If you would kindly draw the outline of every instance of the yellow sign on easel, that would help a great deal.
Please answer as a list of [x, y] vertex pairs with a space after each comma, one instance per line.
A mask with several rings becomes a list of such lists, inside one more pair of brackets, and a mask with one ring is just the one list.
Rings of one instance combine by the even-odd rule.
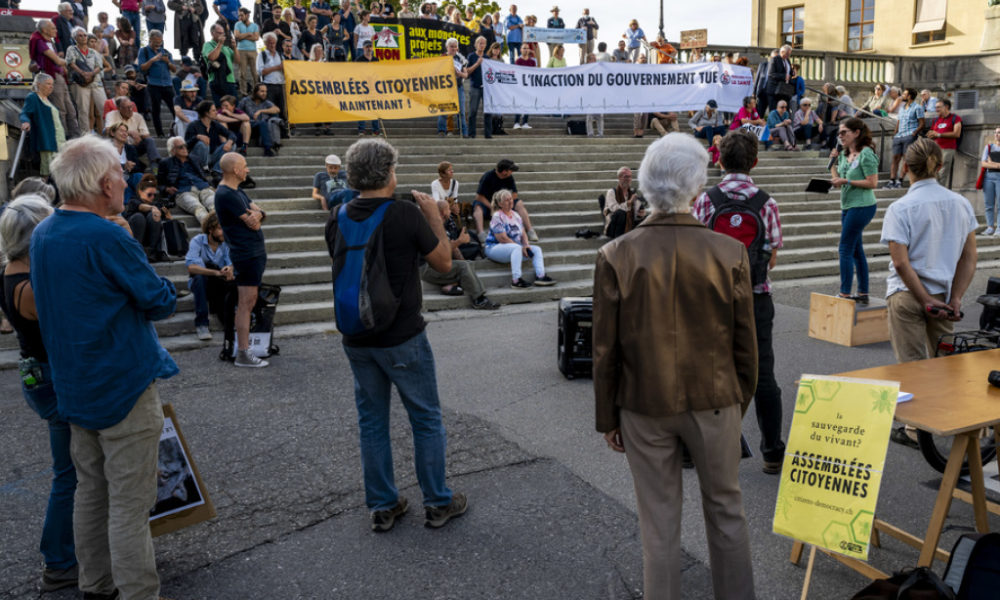
[[773, 523], [773, 532], [822, 548], [861, 560], [867, 560], [875, 512], [899, 388], [898, 382], [878, 381], [811, 375], [803, 375], [799, 386], [791, 430], [785, 456]]

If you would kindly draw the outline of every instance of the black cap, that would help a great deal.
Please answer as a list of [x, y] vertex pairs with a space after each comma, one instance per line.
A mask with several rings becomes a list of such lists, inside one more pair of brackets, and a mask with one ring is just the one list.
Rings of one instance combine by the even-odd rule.
[[509, 171], [519, 171], [519, 166], [509, 159], [501, 159], [496, 166], [496, 172]]
[[182, 57], [182, 65], [185, 66], [193, 66], [194, 62], [192, 58], [187, 56], [183, 56], [185, 57]]
[[710, 99], [707, 103], [707, 106], [712, 107], [710, 108], [715, 109], [719, 108], [717, 103], [714, 99]]

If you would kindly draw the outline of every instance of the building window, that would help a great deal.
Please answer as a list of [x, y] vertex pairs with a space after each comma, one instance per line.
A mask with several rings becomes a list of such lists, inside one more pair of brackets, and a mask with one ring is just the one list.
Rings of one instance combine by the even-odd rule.
[[913, 31], [913, 45], [945, 40], [947, 0], [917, 0]]
[[850, 0], [850, 7], [848, 24], [847, 47], [848, 52], [873, 50], [874, 12], [875, 0]]
[[778, 45], [788, 45], [796, 49], [802, 49], [804, 41], [804, 6], [798, 6], [781, 9], [782, 33]]

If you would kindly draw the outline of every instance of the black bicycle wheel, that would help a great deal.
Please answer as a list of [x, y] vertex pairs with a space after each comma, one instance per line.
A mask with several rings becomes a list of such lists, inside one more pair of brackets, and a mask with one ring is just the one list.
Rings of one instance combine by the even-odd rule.
[[[917, 439], [920, 450], [926, 461], [938, 472], [944, 473], [951, 448], [952, 438], [937, 436], [922, 430], [917, 430]], [[987, 434], [980, 437], [980, 453], [983, 465], [996, 457], [996, 447], [992, 429], [987, 429]], [[966, 459], [962, 465], [960, 474], [964, 476], [969, 474], [968, 462]]]

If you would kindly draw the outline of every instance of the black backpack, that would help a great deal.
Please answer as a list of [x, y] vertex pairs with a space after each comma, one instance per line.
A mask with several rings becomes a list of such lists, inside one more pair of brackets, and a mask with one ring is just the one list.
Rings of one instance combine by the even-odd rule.
[[708, 225], [709, 229], [732, 237], [742, 242], [747, 248], [751, 274], [751, 284], [755, 286], [766, 282], [769, 262], [772, 252], [764, 248], [766, 241], [766, 227], [760, 213], [770, 196], [761, 189], [748, 200], [732, 199], [716, 185], [706, 192], [714, 208], [714, 213]]
[[997, 597], [1000, 586], [1000, 533], [989, 533], [987, 534], [967, 534], [960, 537], [953, 548], [945, 573], [944, 579], [947, 584], [957, 591], [957, 600], [991, 600]]

